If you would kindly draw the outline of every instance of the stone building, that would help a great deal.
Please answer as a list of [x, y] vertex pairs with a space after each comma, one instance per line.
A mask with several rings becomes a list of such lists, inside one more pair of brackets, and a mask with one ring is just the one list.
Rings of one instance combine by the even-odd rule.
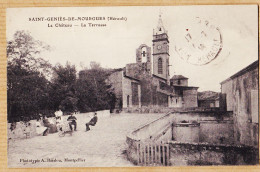
[[[220, 101], [222, 97], [222, 95], [220, 93], [211, 91], [205, 91], [203, 92], [199, 92], [198, 95], [198, 105], [199, 107], [210, 108], [219, 108], [220, 106]], [[225, 110], [223, 109], [222, 109], [220, 110]]]
[[258, 76], [258, 67], [259, 63], [258, 60], [248, 66], [230, 77], [222, 82], [221, 83], [221, 90], [222, 94], [226, 94], [226, 111], [233, 111], [234, 125], [234, 132], [235, 142], [238, 144], [242, 144], [247, 145], [254, 146], [258, 147], [258, 114], [259, 116], [258, 107], [258, 91], [259, 87], [258, 85], [259, 81]]
[[169, 40], [168, 33], [164, 27], [164, 26], [160, 15], [157, 27], [153, 31], [153, 46], [152, 48], [142, 43], [136, 50], [136, 63], [126, 64], [126, 66], [120, 69], [117, 69], [109, 76], [108, 81], [112, 86], [117, 98], [115, 107], [118, 109], [125, 108], [148, 106], [178, 107], [198, 107], [197, 98], [197, 91], [198, 87], [192, 87], [188, 86], [188, 78], [179, 75], [173, 76], [170, 80], [169, 61], [170, 56], [169, 51]]
[[171, 98], [171, 102], [170, 107], [196, 107], [198, 106], [197, 97], [198, 92], [197, 91], [198, 87], [196, 87], [188, 86], [188, 78], [185, 77], [181, 75], [174, 75], [170, 80], [170, 85], [173, 89], [175, 93]]

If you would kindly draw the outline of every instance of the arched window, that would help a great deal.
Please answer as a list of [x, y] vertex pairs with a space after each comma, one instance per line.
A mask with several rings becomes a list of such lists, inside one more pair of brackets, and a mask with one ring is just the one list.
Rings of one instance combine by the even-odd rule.
[[162, 59], [163, 58], [159, 58], [158, 61], [158, 74], [163, 74], [163, 67], [162, 62], [163, 64]]
[[142, 55], [141, 59], [142, 57], [142, 62], [146, 62], [147, 60], [147, 47], [143, 47], [141, 50], [141, 57]]

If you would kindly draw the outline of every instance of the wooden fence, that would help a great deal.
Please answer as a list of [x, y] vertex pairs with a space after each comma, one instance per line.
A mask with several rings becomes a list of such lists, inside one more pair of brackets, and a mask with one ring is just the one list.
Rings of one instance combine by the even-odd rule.
[[137, 151], [138, 165], [143, 166], [170, 166], [170, 160], [169, 162], [170, 156], [169, 144], [160, 143], [158, 144], [153, 143], [151, 144], [147, 143], [143, 143], [139, 142], [138, 144], [137, 142]]

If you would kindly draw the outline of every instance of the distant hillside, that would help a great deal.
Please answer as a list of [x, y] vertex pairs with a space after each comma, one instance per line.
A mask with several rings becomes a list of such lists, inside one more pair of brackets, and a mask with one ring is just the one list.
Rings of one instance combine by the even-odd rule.
[[198, 100], [215, 100], [219, 98], [220, 93], [219, 92], [209, 91], [206, 91], [202, 92], [198, 92]]

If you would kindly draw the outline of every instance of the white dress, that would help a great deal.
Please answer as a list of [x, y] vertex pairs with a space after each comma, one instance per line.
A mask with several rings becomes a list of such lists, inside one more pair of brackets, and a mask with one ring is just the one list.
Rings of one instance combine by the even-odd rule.
[[63, 116], [60, 116], [60, 118], [56, 120], [56, 125], [58, 129], [58, 130], [62, 127], [64, 126], [64, 121]]
[[56, 111], [55, 114], [56, 117], [60, 117], [64, 114], [63, 113], [60, 109], [59, 111]]

